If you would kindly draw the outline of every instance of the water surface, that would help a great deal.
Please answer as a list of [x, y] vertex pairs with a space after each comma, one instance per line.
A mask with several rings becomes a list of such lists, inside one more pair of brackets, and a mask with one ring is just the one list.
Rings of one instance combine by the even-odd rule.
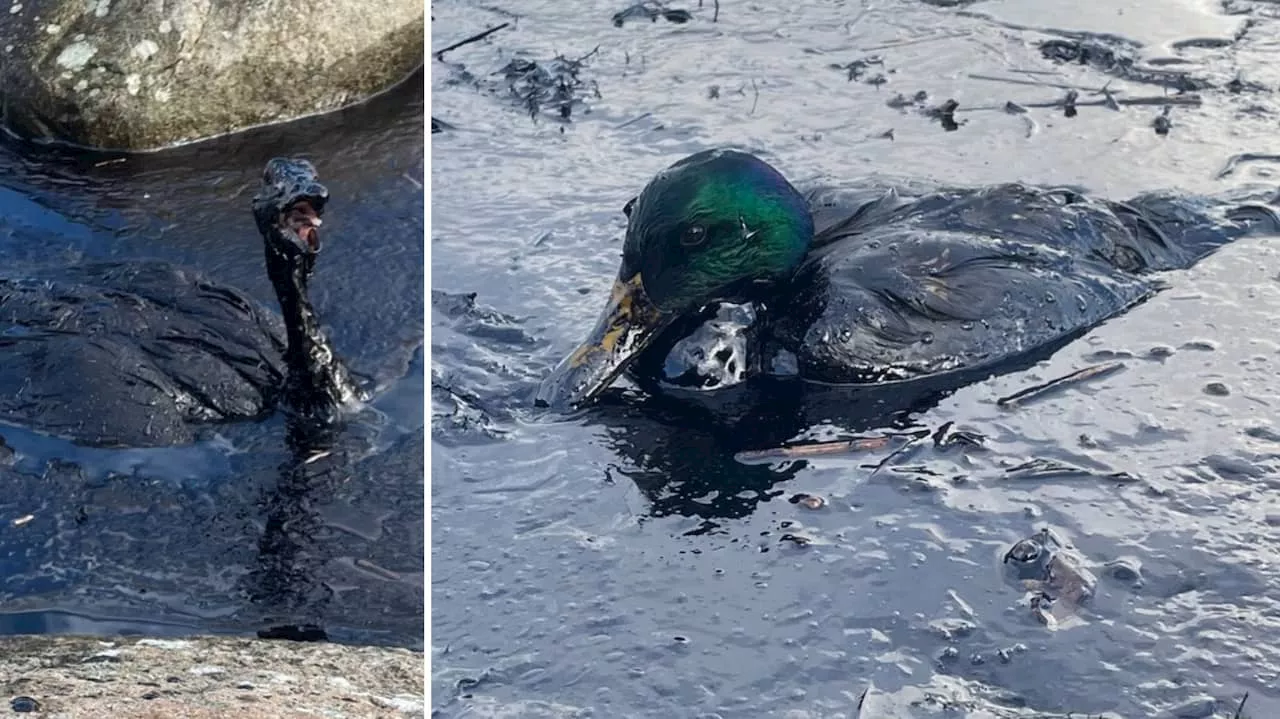
[[[625, 221], [620, 209], [657, 170], [694, 151], [725, 144], [758, 152], [802, 187], [880, 176], [970, 184], [1013, 181], [1079, 186], [1117, 198], [1160, 187], [1208, 193], [1276, 181], [1276, 164], [1246, 162], [1218, 177], [1231, 155], [1276, 152], [1279, 23], [1273, 4], [1200, 2], [1051, 3], [1033, 13], [1018, 3], [817, 2], [743, 3], [687, 3], [691, 23], [609, 22], [623, 2], [476, 4], [434, 2], [433, 46], [439, 48], [504, 21], [513, 25], [432, 65], [433, 115], [457, 127], [432, 137], [433, 701], [442, 716], [1025, 717], [1110, 712], [1123, 716], [1231, 716], [1247, 691], [1249, 716], [1280, 714], [1280, 504], [1270, 492], [1280, 484], [1280, 344], [1272, 327], [1280, 304], [1280, 246], [1272, 236], [1237, 242], [1189, 271], [1169, 274], [1169, 290], [1028, 368], [976, 383], [934, 403], [892, 394], [846, 396], [816, 411], [770, 403], [743, 419], [725, 419], [633, 395], [565, 421], [550, 421], [527, 408], [537, 382], [591, 327], [616, 272]], [[1026, 588], [1006, 575], [1000, 560], [1013, 543], [1046, 525], [1073, 545], [1099, 579], [1097, 594], [1071, 624], [1049, 629], [1032, 615]], [[743, 464], [733, 453], [798, 438], [941, 428], [949, 423], [987, 437], [981, 448], [918, 446], [792, 462]], [[551, 110], [532, 120], [494, 73], [516, 58], [544, 61], [558, 55], [585, 59], [580, 77], [593, 88], [566, 124]], [[1124, 371], [1022, 407], [1002, 408], [996, 399], [1096, 362], [1119, 360]], [[1092, 43], [1113, 53], [1109, 62], [1055, 62], [1039, 50], [1045, 40]], [[921, 111], [951, 98], [961, 103], [954, 132]], [[1190, 85], [1202, 100], [1174, 99], [1165, 136], [1152, 127], [1165, 99]], [[1015, 469], [1037, 459], [1075, 468], [1051, 477]], [[1078, 114], [1030, 106], [1060, 100], [1078, 87]], [[1103, 86], [1117, 98], [1147, 101], [1113, 110], [1101, 105]], [[828, 503], [816, 512], [791, 498], [820, 494]], [[1006, 113], [1009, 100], [1031, 110]]]
[[333, 453], [297, 476], [280, 414], [259, 422], [215, 427], [196, 445], [144, 450], [97, 450], [5, 425], [0, 430], [0, 553], [0, 634], [41, 632], [183, 634], [194, 632], [252, 633], [276, 627], [317, 627], [333, 639], [420, 647], [424, 621], [423, 534], [423, 279], [423, 92], [420, 74], [386, 95], [339, 113], [152, 154], [121, 156], [36, 148], [9, 141], [0, 150], [0, 263], [7, 276], [101, 258], [166, 260], [202, 271], [216, 281], [241, 288], [276, 313], [279, 308], [264, 269], [263, 248], [248, 207], [267, 159], [281, 154], [311, 158], [332, 195], [324, 223], [325, 244], [312, 285], [312, 298], [337, 350], [380, 389], [371, 406], [333, 439]]

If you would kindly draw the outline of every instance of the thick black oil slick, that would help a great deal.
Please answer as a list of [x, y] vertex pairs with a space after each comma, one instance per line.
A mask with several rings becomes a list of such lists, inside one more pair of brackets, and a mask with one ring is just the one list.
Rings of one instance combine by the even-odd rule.
[[[303, 368], [284, 384], [286, 408], [253, 420], [202, 426], [189, 442], [157, 447], [107, 448], [75, 443], [11, 424], [1, 425], [0, 476], [0, 632], [137, 632], [170, 636], [194, 631], [421, 646], [424, 620], [423, 533], [423, 192], [423, 76], [421, 72], [391, 92], [341, 112], [149, 155], [105, 155], [5, 142], [0, 156], [0, 274], [62, 279], [59, 268], [91, 263], [161, 262], [198, 269], [219, 286], [234, 287], [272, 316], [280, 332], [279, 365]], [[274, 228], [255, 222], [254, 197], [262, 219], [283, 219], [300, 233], [263, 248]], [[323, 262], [299, 250], [314, 241], [312, 211], [323, 209]], [[329, 198], [305, 169], [314, 165]], [[308, 197], [309, 209], [281, 206]], [[355, 406], [341, 416], [331, 411], [341, 403]], [[301, 162], [268, 165], [277, 156]], [[290, 197], [271, 197], [277, 187]]]

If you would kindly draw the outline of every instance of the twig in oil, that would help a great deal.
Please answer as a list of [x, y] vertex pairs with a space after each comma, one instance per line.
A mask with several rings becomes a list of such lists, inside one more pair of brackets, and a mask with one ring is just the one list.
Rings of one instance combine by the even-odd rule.
[[867, 52], [874, 52], [880, 50], [889, 49], [924, 43], [950, 39], [955, 39], [969, 36], [971, 32], [957, 32], [953, 33], [945, 33], [940, 35], [896, 41], [868, 47], [860, 48], [860, 51]]
[[1240, 163], [1260, 161], [1271, 162], [1280, 162], [1280, 154], [1246, 152], [1231, 156], [1228, 160], [1223, 169], [1218, 172], [1215, 179], [1222, 179], [1232, 174]]
[[863, 467], [871, 469], [870, 475], [874, 475], [889, 464], [894, 459], [904, 454], [911, 448], [921, 440], [931, 435], [929, 431], [925, 431], [911, 434], [904, 444], [888, 454], [879, 462], [874, 465], [863, 465]]
[[750, 462], [764, 460], [791, 459], [838, 454], [849, 452], [874, 451], [889, 445], [890, 437], [871, 437], [848, 440], [822, 442], [779, 447], [762, 450], [750, 450], [738, 452], [734, 459], [741, 462]]
[[436, 59], [443, 62], [443, 56], [445, 53], [463, 46], [483, 39], [494, 33], [511, 25], [511, 22], [505, 22], [489, 29], [451, 45], [435, 53]]
[[1243, 719], [1242, 713], [1245, 703], [1249, 697], [1249, 692], [1246, 691], [1234, 715], [1233, 719]]
[[974, 73], [970, 73], [966, 76], [972, 79], [1041, 87], [1050, 87], [1067, 90], [1081, 90], [1093, 93], [1098, 93], [1102, 90], [1085, 86], [1061, 83], [1005, 77]]
[[1116, 361], [1087, 367], [1039, 385], [1030, 387], [1003, 398], [997, 399], [997, 405], [1003, 407], [1015, 407], [1030, 401], [1039, 399], [1051, 392], [1065, 387], [1082, 383], [1086, 381], [1111, 374], [1125, 367], [1125, 363]]
[[642, 114], [617, 126], [615, 129], [621, 129], [633, 124], [652, 115], [652, 112], [646, 112]]
[[[1202, 105], [1202, 99], [1199, 95], [1191, 94], [1163, 97], [1152, 96], [1125, 98], [1117, 98], [1109, 94], [1105, 98], [1097, 101], [1073, 102], [1074, 107], [1119, 106], [1146, 106], [1159, 105], [1182, 106], [1198, 106]], [[1057, 101], [1026, 103], [1020, 105], [1025, 108], [1065, 108], [1066, 105], [1062, 99]], [[1000, 106], [980, 106], [956, 109], [957, 113], [994, 110], [1008, 111], [1008, 104]]]

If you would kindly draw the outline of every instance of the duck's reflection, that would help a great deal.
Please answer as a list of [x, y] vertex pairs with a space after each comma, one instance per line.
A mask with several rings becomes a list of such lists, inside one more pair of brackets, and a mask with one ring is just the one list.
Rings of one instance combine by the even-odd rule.
[[760, 504], [785, 492], [777, 485], [796, 476], [808, 464], [802, 457], [770, 463], [741, 462], [738, 454], [792, 445], [817, 426], [831, 429], [822, 439], [846, 439], [861, 435], [911, 433], [929, 429], [920, 416], [960, 388], [995, 375], [1025, 370], [1040, 362], [1077, 337], [1073, 335], [1015, 361], [988, 368], [912, 382], [852, 387], [820, 384], [791, 379], [757, 377], [748, 382], [709, 392], [659, 387], [651, 377], [632, 376], [644, 391], [609, 390], [587, 413], [589, 420], [603, 427], [607, 445], [623, 460], [617, 472], [633, 481], [649, 502], [648, 514], [656, 517], [674, 515], [700, 518], [713, 527], [715, 520], [741, 518], [754, 512]]
[[287, 423], [288, 458], [280, 465], [277, 484], [265, 490], [258, 504], [266, 522], [258, 543], [257, 564], [245, 578], [248, 598], [265, 613], [266, 628], [259, 630], [260, 637], [315, 641], [328, 639], [322, 622], [335, 592], [322, 578], [323, 568], [330, 558], [317, 550], [327, 529], [316, 508], [330, 501], [345, 475], [334, 448], [339, 433], [336, 429], [291, 417]]
[[617, 472], [633, 481], [649, 502], [648, 514], [656, 517], [674, 515], [699, 518], [708, 521], [746, 517], [760, 505], [786, 491], [776, 485], [794, 477], [807, 463], [802, 459], [772, 463], [745, 463], [737, 458], [738, 453], [784, 446], [812, 427], [825, 424], [837, 428], [841, 437], [878, 431], [896, 432], [915, 427], [913, 416], [933, 406], [949, 392], [934, 387], [862, 389], [807, 387], [796, 381], [764, 380], [712, 393], [668, 392], [645, 394], [614, 391], [605, 394], [588, 415], [604, 428], [607, 445], [623, 460]]

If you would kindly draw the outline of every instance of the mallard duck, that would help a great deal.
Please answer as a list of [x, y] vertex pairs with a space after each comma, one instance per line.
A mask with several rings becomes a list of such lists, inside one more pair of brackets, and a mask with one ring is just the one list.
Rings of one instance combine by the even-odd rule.
[[910, 381], [993, 368], [1095, 326], [1159, 291], [1158, 272], [1187, 267], [1224, 244], [1245, 235], [1280, 232], [1280, 215], [1268, 204], [1151, 192], [1122, 203], [1093, 197], [1076, 190], [1015, 184], [909, 192], [887, 189], [872, 195], [823, 190], [802, 194], [779, 171], [751, 153], [716, 148], [691, 155], [659, 173], [624, 209], [628, 223], [620, 270], [602, 314], [585, 341], [563, 359], [538, 388], [537, 404], [566, 409], [583, 406], [609, 385], [664, 332], [720, 303], [754, 303], [760, 340], [751, 365], [758, 372], [781, 363], [802, 380], [859, 385]]

